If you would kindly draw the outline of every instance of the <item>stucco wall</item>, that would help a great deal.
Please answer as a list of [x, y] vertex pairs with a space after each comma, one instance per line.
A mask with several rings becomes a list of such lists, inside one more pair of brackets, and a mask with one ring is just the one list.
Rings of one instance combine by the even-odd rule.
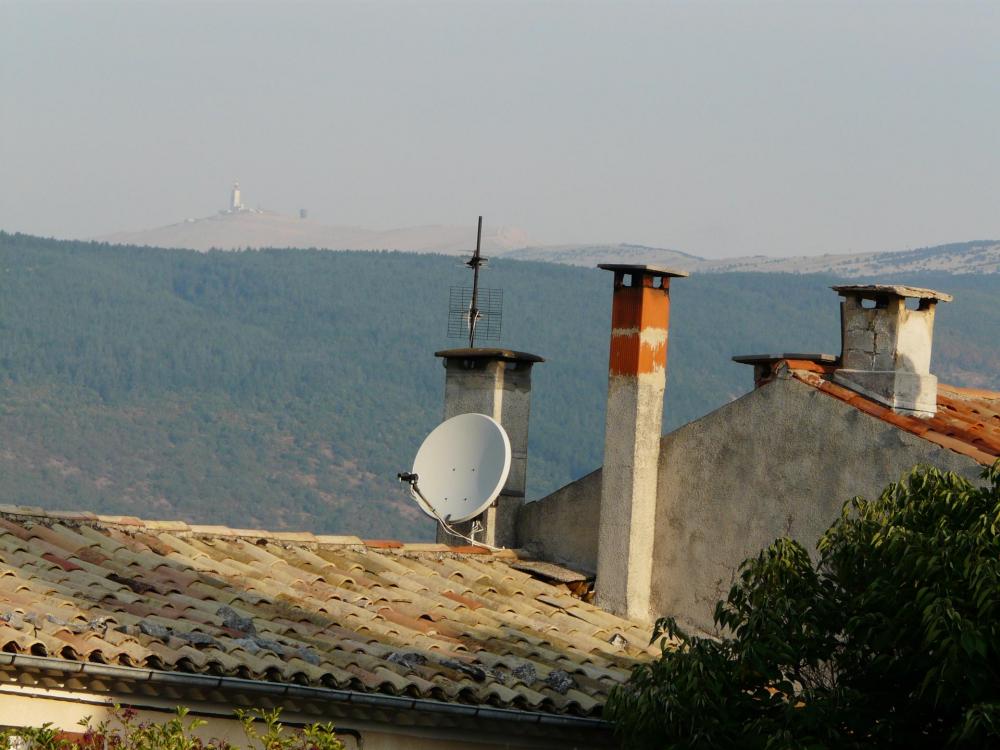
[[602, 479], [599, 469], [557, 490], [543, 499], [522, 505], [517, 518], [518, 544], [532, 555], [584, 572], [595, 573], [597, 568], [598, 525]]
[[[650, 618], [671, 614], [688, 627], [711, 630], [713, 605], [728, 592], [739, 564], [781, 535], [791, 535], [812, 550], [819, 537], [837, 517], [844, 502], [856, 495], [874, 496], [918, 463], [927, 463], [977, 480], [982, 469], [976, 462], [898, 429], [795, 380], [780, 378], [673, 432], [661, 440]], [[519, 545], [547, 559], [591, 572], [595, 569], [601, 481], [599, 470], [522, 509], [518, 522]]]
[[714, 603], [727, 593], [739, 564], [781, 535], [789, 535], [811, 549], [838, 515], [844, 502], [857, 495], [872, 497], [918, 463], [926, 463], [976, 479], [982, 469], [974, 461], [905, 432], [793, 379], [779, 379], [664, 437], [661, 446], [653, 588], [654, 616], [669, 614], [692, 627], [710, 628]]

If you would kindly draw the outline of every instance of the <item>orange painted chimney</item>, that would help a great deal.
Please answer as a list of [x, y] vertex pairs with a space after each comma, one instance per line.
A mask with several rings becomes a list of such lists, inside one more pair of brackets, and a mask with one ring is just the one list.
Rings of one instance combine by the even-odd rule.
[[687, 273], [649, 265], [602, 264], [598, 267], [614, 273], [607, 410], [599, 528], [596, 590], [598, 606], [617, 614], [640, 620], [650, 620], [650, 597], [659, 451], [665, 386], [669, 320], [669, 280]]

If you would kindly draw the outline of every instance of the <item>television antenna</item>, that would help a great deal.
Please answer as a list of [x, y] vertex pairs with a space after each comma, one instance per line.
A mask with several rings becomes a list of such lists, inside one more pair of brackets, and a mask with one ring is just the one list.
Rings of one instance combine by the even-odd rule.
[[473, 519], [493, 503], [505, 485], [511, 467], [511, 448], [509, 438], [500, 423], [484, 414], [466, 413], [451, 418], [437, 426], [423, 442], [416, 455], [411, 473], [398, 473], [399, 480], [410, 485], [411, 494], [423, 512], [435, 520], [449, 533], [478, 546], [497, 549], [474, 539], [474, 534], [467, 536], [453, 528], [452, 524]]
[[472, 256], [464, 265], [473, 271], [473, 287], [451, 287], [449, 303], [448, 338], [468, 338], [469, 348], [474, 348], [477, 335], [482, 339], [500, 340], [502, 317], [502, 289], [490, 288], [480, 288], [479, 283], [480, 268], [487, 263], [488, 259], [481, 256], [481, 241], [483, 217], [479, 216], [478, 223], [476, 247]]

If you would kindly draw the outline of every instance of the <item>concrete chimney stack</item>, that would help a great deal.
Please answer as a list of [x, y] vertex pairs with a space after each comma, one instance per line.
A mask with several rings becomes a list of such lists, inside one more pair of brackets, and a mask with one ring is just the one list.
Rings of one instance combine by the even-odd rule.
[[658, 467], [665, 385], [669, 319], [669, 279], [688, 274], [648, 265], [600, 264], [600, 268], [614, 272], [608, 391], [598, 541], [596, 592], [598, 606], [617, 614], [642, 621], [649, 620]]
[[[842, 351], [840, 367], [834, 373], [834, 381], [892, 408], [896, 412], [918, 416], [934, 416], [937, 406], [937, 378], [930, 373], [930, 366], [935, 309], [938, 302], [952, 300], [952, 296], [931, 290], [901, 285], [845, 285], [831, 287], [845, 298], [841, 305], [842, 315]], [[907, 307], [907, 300], [917, 300], [915, 309]]]
[[[496, 502], [479, 516], [471, 521], [454, 524], [455, 530], [469, 537], [476, 521], [482, 525], [484, 532], [476, 535], [475, 539], [497, 547], [516, 547], [516, 517], [525, 497], [532, 367], [545, 360], [537, 355], [504, 349], [486, 348], [464, 348], [436, 352], [435, 356], [441, 357], [446, 371], [444, 420], [465, 413], [480, 413], [492, 417], [503, 426], [509, 438], [512, 452], [511, 466], [507, 481]], [[437, 541], [453, 545], [466, 545], [465, 541], [438, 528]]]

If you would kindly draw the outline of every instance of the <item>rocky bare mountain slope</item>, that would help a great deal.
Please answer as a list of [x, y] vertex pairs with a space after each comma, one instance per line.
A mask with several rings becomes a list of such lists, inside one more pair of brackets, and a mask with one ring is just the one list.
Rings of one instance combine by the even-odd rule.
[[734, 272], [809, 273], [830, 273], [845, 277], [854, 277], [916, 272], [975, 273], [1000, 273], [1000, 241], [972, 241], [904, 251], [857, 254], [830, 254], [781, 258], [760, 255], [721, 259], [705, 259], [675, 250], [627, 244], [609, 245], [576, 245], [531, 247], [504, 251], [504, 257], [583, 266], [592, 266], [602, 261], [657, 264], [700, 273]]
[[[458, 254], [469, 252], [475, 241], [475, 228], [433, 225], [384, 230], [374, 230], [351, 226], [333, 226], [267, 211], [241, 211], [213, 215], [146, 230], [112, 233], [95, 239], [114, 244], [186, 249], [204, 251], [212, 249], [232, 250], [269, 247], [286, 248], [311, 248], [333, 250], [393, 250]], [[526, 235], [518, 229], [484, 227], [483, 247], [487, 252], [494, 253], [523, 246], [526, 241]]]
[[[657, 264], [700, 273], [729, 272], [826, 273], [849, 277], [918, 272], [973, 273], [1000, 273], [1000, 240], [973, 241], [893, 252], [784, 257], [757, 255], [718, 259], [707, 259], [677, 250], [632, 244], [581, 244], [526, 246], [528, 236], [520, 229], [485, 227], [482, 249], [491, 256], [590, 267], [602, 262], [619, 262]], [[96, 239], [116, 244], [199, 250], [261, 248], [312, 248], [332, 250], [397, 250], [405, 252], [469, 253], [474, 245], [474, 228], [434, 225], [387, 230], [373, 230], [350, 226], [333, 226], [265, 211], [242, 211], [189, 220], [149, 230], [113, 233]]]

